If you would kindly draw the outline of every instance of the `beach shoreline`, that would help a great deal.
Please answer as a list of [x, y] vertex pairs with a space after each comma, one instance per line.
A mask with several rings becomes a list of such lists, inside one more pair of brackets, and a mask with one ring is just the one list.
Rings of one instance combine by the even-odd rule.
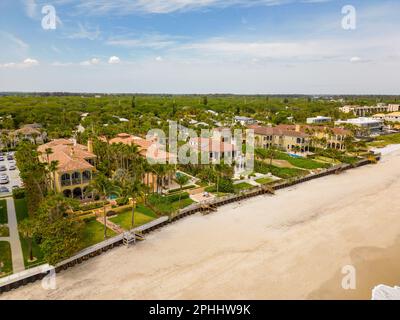
[[[147, 236], [147, 240], [130, 248], [120, 247], [56, 275], [58, 289], [51, 291], [43, 290], [38, 282], [1, 295], [0, 299], [370, 299], [372, 288], [379, 284], [400, 285], [400, 258], [400, 205], [396, 198], [400, 191], [400, 163], [400, 149], [392, 148], [391, 152], [383, 152], [384, 157], [380, 163], [348, 171], [336, 176], [330, 176], [278, 191], [276, 196], [261, 196], [225, 206], [209, 217], [198, 214], [177, 222]], [[342, 275], [341, 270], [344, 265], [353, 265], [357, 272], [357, 290], [345, 290], [341, 288]]]

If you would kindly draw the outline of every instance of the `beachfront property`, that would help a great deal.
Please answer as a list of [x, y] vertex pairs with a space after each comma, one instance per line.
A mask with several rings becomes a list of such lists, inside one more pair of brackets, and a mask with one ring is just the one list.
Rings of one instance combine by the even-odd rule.
[[346, 148], [345, 142], [347, 137], [353, 136], [352, 135], [351, 131], [340, 128], [334, 128], [317, 126], [297, 125], [279, 125], [275, 127], [269, 127], [254, 125], [248, 128], [254, 130], [255, 141], [256, 147], [267, 149], [274, 147], [289, 152], [308, 152], [311, 146], [318, 147], [335, 149], [344, 151]]
[[384, 126], [384, 122], [382, 119], [363, 117], [358, 117], [360, 118], [356, 118], [345, 120], [339, 120], [335, 122], [335, 125], [341, 126], [346, 125], [350, 125], [359, 129], [357, 132], [357, 136], [367, 136], [373, 134], [378, 134], [383, 132]]
[[255, 146], [266, 149], [273, 147], [278, 148], [287, 152], [308, 152], [311, 144], [310, 136], [301, 130], [301, 127], [297, 125], [281, 125], [274, 127], [267, 127], [256, 125], [247, 127], [254, 130]]
[[390, 104], [386, 105], [386, 104], [381, 103], [375, 106], [359, 106], [347, 105], [340, 108], [339, 109], [341, 112], [346, 113], [353, 113], [355, 116], [360, 117], [365, 117], [369, 115], [380, 113], [385, 113], [396, 112], [400, 111], [400, 105], [398, 104]]
[[232, 164], [234, 167], [234, 175], [239, 176], [246, 171], [246, 160], [235, 139], [231, 134], [231, 130], [228, 128], [217, 128], [213, 130], [211, 137], [204, 137], [190, 138], [188, 144], [190, 149], [196, 152], [204, 154], [210, 164], [215, 164], [224, 161], [228, 164]]
[[[140, 155], [146, 158], [152, 163], [171, 164], [176, 164], [176, 155], [173, 154], [162, 149], [158, 140], [158, 137], [155, 137], [151, 140], [147, 140], [140, 137], [125, 133], [120, 133], [114, 138], [109, 140], [108, 144], [122, 144], [130, 146], [134, 145], [138, 146]], [[147, 172], [143, 177], [143, 183], [149, 186], [151, 190], [155, 192], [164, 190], [166, 191], [176, 186], [174, 184], [175, 173], [173, 172], [168, 173], [162, 178], [151, 172]], [[102, 137], [100, 139], [105, 142], [108, 140]]]
[[308, 119], [306, 120], [307, 124], [321, 124], [328, 123], [332, 122], [332, 118], [330, 117], [321, 116], [317, 116], [317, 117], [306, 118]]
[[69, 197], [82, 200], [87, 198], [91, 198], [91, 194], [86, 194], [86, 189], [93, 178], [95, 170], [96, 155], [94, 154], [91, 141], [88, 142], [88, 146], [81, 145], [76, 143], [76, 140], [62, 139], [57, 139], [49, 142], [38, 147], [39, 159], [42, 162], [50, 163], [53, 161], [57, 161], [58, 165], [52, 180], [53, 187], [57, 192], [62, 193], [65, 197]]
[[400, 123], [400, 112], [392, 112], [394, 113], [384, 114], [382, 113], [373, 115], [372, 117], [373, 119], [377, 119], [389, 122]]

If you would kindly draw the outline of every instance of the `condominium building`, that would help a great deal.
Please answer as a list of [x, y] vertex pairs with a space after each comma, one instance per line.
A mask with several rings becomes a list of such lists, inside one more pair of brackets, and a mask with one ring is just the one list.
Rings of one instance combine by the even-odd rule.
[[53, 186], [57, 192], [63, 193], [67, 197], [72, 197], [78, 199], [90, 198], [92, 196], [86, 193], [86, 189], [93, 177], [95, 170], [95, 166], [96, 156], [91, 149], [91, 145], [88, 147], [78, 144], [74, 140], [62, 139], [57, 139], [49, 142], [38, 147], [39, 157], [39, 161], [50, 163], [57, 160], [58, 164], [57, 169], [54, 173], [52, 181]]
[[400, 111], [400, 105], [398, 104], [388, 104], [390, 105], [383, 104], [379, 104], [375, 106], [359, 106], [347, 105], [340, 108], [339, 108], [341, 112], [346, 113], [353, 113], [355, 116], [360, 117], [365, 117], [372, 114], [381, 113], [396, 112]]

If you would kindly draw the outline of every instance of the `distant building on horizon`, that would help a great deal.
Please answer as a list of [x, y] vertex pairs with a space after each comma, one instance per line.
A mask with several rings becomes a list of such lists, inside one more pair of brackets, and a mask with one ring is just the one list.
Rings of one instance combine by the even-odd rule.
[[332, 118], [330, 117], [320, 116], [315, 117], [307, 118], [307, 124], [320, 124], [332, 122]]
[[355, 116], [360, 117], [365, 117], [372, 114], [381, 113], [396, 112], [400, 111], [400, 104], [390, 104], [388, 105], [381, 103], [375, 106], [365, 106], [347, 105], [340, 108], [339, 109], [341, 112], [346, 113], [353, 113]]
[[252, 118], [241, 116], [235, 116], [234, 119], [235, 122], [238, 123], [239, 123], [244, 126], [249, 125], [256, 124], [257, 122], [258, 121]]

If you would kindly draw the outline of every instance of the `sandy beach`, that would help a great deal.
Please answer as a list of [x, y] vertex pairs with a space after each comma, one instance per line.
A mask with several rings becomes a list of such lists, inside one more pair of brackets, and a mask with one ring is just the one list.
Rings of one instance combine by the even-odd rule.
[[[263, 196], [220, 208], [218, 212], [208, 216], [196, 215], [177, 222], [147, 236], [146, 240], [131, 248], [119, 247], [57, 275], [57, 289], [50, 291], [42, 289], [40, 281], [0, 296], [0, 299], [371, 299], [371, 289], [378, 284], [400, 285], [400, 150], [396, 148], [387, 153], [379, 164], [364, 167], [313, 181], [288, 189], [280, 191], [274, 196]], [[345, 265], [353, 265], [357, 272], [357, 290], [345, 290], [341, 288], [342, 277], [341, 270]]]

